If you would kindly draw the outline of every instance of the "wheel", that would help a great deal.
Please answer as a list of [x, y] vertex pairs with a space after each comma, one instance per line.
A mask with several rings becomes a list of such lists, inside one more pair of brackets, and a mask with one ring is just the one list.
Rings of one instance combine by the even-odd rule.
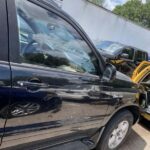
[[126, 110], [119, 113], [107, 124], [103, 134], [97, 146], [96, 150], [115, 150], [119, 148], [120, 146], [125, 140], [129, 134], [131, 130], [133, 123], [133, 118], [134, 120], [132, 113], [130, 111]]
[[1, 112], [1, 116], [4, 118], [6, 118], [6, 116], [9, 118], [19, 117], [24, 116], [31, 115], [37, 113], [41, 110], [41, 105], [35, 102], [31, 102], [27, 101], [29, 102], [18, 102], [14, 104], [13, 104], [9, 107], [10, 106], [6, 106]]

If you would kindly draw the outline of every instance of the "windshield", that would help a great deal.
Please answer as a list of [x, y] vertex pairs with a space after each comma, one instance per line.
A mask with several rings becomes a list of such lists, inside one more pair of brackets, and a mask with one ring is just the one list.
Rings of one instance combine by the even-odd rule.
[[103, 52], [101, 51], [106, 52], [111, 54], [115, 54], [119, 51], [118, 50], [124, 47], [122, 44], [117, 43], [109, 41], [103, 41], [99, 42], [97, 45], [96, 43], [96, 48], [97, 48], [99, 52]]

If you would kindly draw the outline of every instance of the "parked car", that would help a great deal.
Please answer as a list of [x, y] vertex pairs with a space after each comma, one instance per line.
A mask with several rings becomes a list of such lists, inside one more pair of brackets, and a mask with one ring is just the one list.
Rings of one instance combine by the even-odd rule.
[[73, 19], [59, 8], [46, 0], [0, 0], [0, 51], [0, 122], [0, 149], [11, 150], [47, 149], [52, 150], [56, 149], [61, 150], [65, 149], [90, 150], [94, 148], [98, 150], [115, 150], [125, 141], [132, 127], [137, 121], [139, 117], [139, 108], [136, 97], [138, 92], [137, 88], [137, 84], [133, 83], [129, 77], [117, 71], [113, 65], [106, 63], [84, 31], [81, 28]]
[[146, 119], [150, 121], [150, 62], [144, 61], [135, 69], [135, 70], [132, 77], [133, 82], [138, 83], [140, 84], [139, 89], [140, 87], [140, 92], [139, 101], [138, 101], [141, 107], [141, 116], [142, 116]]
[[123, 44], [111, 41], [101, 41], [96, 44], [97, 50], [106, 58], [108, 62], [110, 62], [114, 65], [116, 66], [117, 70], [130, 76], [131, 77], [134, 70], [139, 64], [140, 62], [144, 61], [148, 61], [148, 54], [147, 52], [131, 46], [123, 45]]

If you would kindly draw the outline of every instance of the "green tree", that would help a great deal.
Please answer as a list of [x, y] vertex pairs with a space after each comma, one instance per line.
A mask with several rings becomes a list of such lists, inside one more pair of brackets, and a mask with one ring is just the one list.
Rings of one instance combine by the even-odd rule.
[[124, 17], [137, 23], [146, 27], [150, 28], [150, 4], [149, 2], [145, 4], [144, 4], [139, 0], [131, 0], [129, 1], [123, 5], [122, 6], [118, 6], [112, 11], [115, 13]]

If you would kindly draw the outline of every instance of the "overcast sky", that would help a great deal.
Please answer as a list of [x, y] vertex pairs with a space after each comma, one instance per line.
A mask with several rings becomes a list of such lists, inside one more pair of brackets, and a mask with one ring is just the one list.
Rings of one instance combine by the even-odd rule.
[[105, 0], [104, 5], [104, 7], [110, 10], [112, 10], [118, 5], [122, 5], [128, 1], [129, 0]]
[[[104, 1], [103, 7], [108, 8], [106, 9], [112, 10], [118, 5], [122, 5], [126, 3], [128, 0], [105, 0], [105, 3]], [[143, 3], [146, 3], [146, 0], [142, 0]]]

